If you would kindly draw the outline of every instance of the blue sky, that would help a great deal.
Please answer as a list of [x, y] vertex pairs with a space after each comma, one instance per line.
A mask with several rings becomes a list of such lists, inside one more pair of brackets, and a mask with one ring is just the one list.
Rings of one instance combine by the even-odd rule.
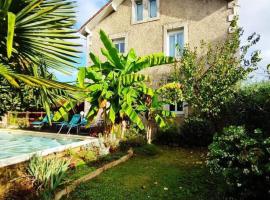
[[[244, 27], [245, 33], [244, 38], [256, 31], [258, 33], [261, 35], [261, 40], [258, 44], [254, 49], [261, 50], [263, 59], [260, 64], [258, 69], [253, 75], [253, 80], [260, 80], [266, 78], [266, 72], [265, 74], [267, 64], [270, 64], [270, 12], [270, 0], [239, 0], [240, 6], [240, 26]], [[108, 1], [106, 0], [77, 0], [77, 20], [76, 29], [78, 29], [96, 12]], [[71, 81], [75, 80], [76, 76], [75, 71], [72, 75], [66, 76], [56, 72], [58, 79], [62, 81]], [[86, 55], [82, 54], [80, 59], [78, 59], [78, 66], [86, 66]], [[86, 39], [82, 38], [77, 41], [83, 45], [81, 49], [82, 52], [86, 52], [85, 41]]]

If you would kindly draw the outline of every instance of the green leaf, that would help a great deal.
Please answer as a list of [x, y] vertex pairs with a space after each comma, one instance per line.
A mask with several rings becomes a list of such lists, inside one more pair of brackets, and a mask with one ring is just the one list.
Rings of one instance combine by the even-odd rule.
[[119, 69], [123, 69], [124, 67], [121, 62], [118, 52], [118, 51], [112, 41], [106, 34], [102, 29], [100, 32], [100, 38], [103, 43], [103, 44], [106, 49], [107, 50], [103, 49], [102, 51], [103, 55], [107, 57], [110, 62], [117, 68]]
[[123, 105], [122, 106], [122, 112], [126, 114], [133, 123], [134, 123], [142, 130], [144, 129], [144, 125], [141, 119], [137, 113], [135, 111], [130, 105], [125, 104]]
[[18, 12], [16, 16], [17, 16], [17, 20], [19, 20], [30, 12], [42, 3], [40, 2], [43, 2], [43, 0], [34, 0], [23, 9], [19, 12]]
[[78, 73], [77, 78], [79, 86], [79, 87], [84, 88], [84, 84], [86, 73], [86, 68], [80, 68]]
[[110, 121], [114, 124], [115, 123], [116, 113], [116, 108], [114, 104], [111, 104], [109, 112], [109, 117]]
[[7, 57], [10, 58], [12, 54], [13, 45], [13, 41], [15, 28], [15, 24], [16, 18], [15, 14], [11, 13], [13, 12], [8, 12], [8, 27], [7, 42], [6, 47], [7, 45]]
[[9, 10], [11, 3], [12, 5], [13, 0], [1, 0], [4, 1], [2, 9], [5, 13], [6, 12]]

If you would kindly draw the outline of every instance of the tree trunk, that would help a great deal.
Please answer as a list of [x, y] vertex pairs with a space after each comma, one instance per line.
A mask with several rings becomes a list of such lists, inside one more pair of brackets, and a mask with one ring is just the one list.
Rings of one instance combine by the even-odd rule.
[[148, 121], [147, 126], [147, 143], [150, 144], [152, 143], [152, 138], [153, 130], [153, 126], [151, 121]]
[[124, 120], [122, 120], [121, 124], [122, 122], [121, 127], [121, 139], [123, 139], [124, 138], [127, 127], [127, 122]]

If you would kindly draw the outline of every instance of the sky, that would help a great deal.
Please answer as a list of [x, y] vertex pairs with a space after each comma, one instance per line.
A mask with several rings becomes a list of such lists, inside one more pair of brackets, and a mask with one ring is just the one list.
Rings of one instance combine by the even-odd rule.
[[[259, 81], [267, 78], [266, 67], [270, 62], [270, 0], [239, 0], [240, 7], [239, 8], [240, 22], [240, 26], [244, 28], [245, 32], [243, 38], [243, 42], [250, 35], [255, 32], [261, 35], [261, 41], [251, 50], [261, 50], [262, 60], [259, 64], [258, 69], [252, 75], [252, 81]], [[77, 30], [108, 1], [106, 0], [77, 0], [77, 23], [75, 27]], [[56, 73], [57, 78], [62, 81], [74, 81], [76, 78], [76, 73], [74, 72], [70, 75], [64, 75], [57, 72]], [[86, 65], [86, 55], [81, 53], [81, 58], [77, 60], [80, 63], [76, 66], [78, 67]], [[80, 50], [83, 52], [86, 52], [86, 43], [85, 38], [81, 37], [77, 42], [83, 45]]]

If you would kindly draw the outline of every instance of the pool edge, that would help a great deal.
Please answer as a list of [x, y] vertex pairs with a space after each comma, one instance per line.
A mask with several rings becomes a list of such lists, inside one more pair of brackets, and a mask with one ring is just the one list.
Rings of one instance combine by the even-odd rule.
[[99, 139], [97, 138], [85, 136], [71, 135], [66, 135], [53, 133], [43, 132], [29, 131], [14, 129], [0, 129], [0, 133], [2, 131], [8, 131], [17, 134], [37, 135], [43, 137], [41, 136], [56, 138], [64, 138], [68, 137], [76, 139], [82, 139], [83, 141], [76, 142], [69, 144], [43, 150], [30, 153], [24, 154], [14, 157], [2, 159], [0, 161], [0, 168], [2, 168], [14, 165], [28, 161], [33, 155], [46, 156], [51, 155], [49, 154], [59, 153], [64, 151], [68, 149], [76, 148], [90, 145], [91, 144], [99, 142]]

